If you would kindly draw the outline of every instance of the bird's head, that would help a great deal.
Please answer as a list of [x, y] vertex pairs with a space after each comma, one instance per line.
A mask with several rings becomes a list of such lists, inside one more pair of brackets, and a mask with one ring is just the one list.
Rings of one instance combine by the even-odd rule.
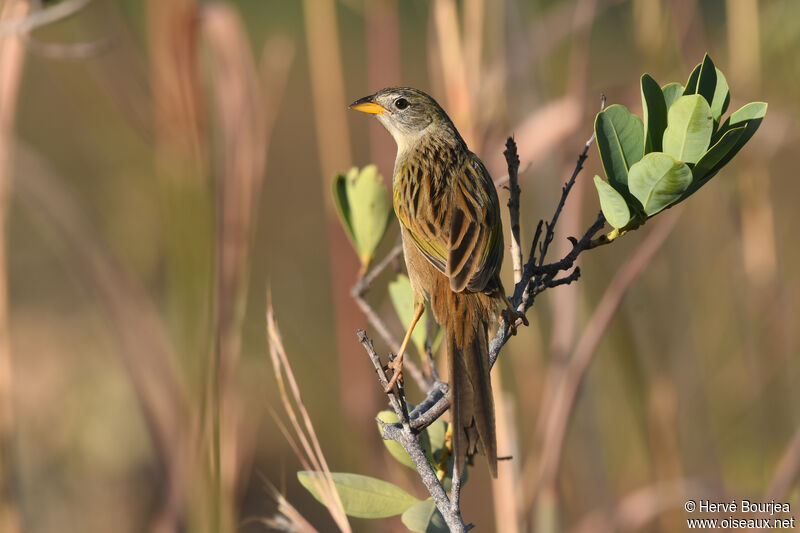
[[451, 137], [453, 141], [464, 143], [459, 135], [448, 116], [434, 99], [422, 91], [407, 87], [393, 87], [383, 89], [373, 94], [356, 100], [348, 108], [374, 115], [393, 136], [400, 152], [412, 147], [429, 134], [445, 138]]

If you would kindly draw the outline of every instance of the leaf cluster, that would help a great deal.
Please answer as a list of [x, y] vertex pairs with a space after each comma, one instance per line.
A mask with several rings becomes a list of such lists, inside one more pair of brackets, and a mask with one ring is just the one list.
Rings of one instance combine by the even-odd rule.
[[695, 67], [685, 85], [670, 83], [662, 87], [648, 74], [643, 75], [640, 82], [643, 113], [643, 120], [623, 106], [615, 103], [597, 114], [594, 129], [606, 179], [595, 176], [594, 180], [604, 217], [615, 229], [615, 236], [638, 227], [663, 210], [678, 204], [693, 194], [713, 177], [730, 161], [755, 133], [766, 114], [767, 103], [751, 102], [722, 120], [730, 102], [730, 91], [725, 77], [706, 53], [702, 62]]

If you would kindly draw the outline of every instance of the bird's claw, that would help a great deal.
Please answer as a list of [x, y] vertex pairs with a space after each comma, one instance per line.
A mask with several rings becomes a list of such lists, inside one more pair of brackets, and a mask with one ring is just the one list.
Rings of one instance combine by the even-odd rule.
[[529, 322], [525, 314], [518, 311], [509, 305], [508, 304], [508, 308], [502, 310], [501, 315], [506, 321], [509, 326], [509, 331], [512, 336], [517, 334], [517, 320], [520, 319], [525, 326], [529, 326]]
[[403, 354], [400, 355], [388, 363], [387, 368], [392, 370], [393, 374], [387, 385], [383, 391], [388, 394], [392, 392], [396, 385], [398, 381], [402, 381], [403, 359]]

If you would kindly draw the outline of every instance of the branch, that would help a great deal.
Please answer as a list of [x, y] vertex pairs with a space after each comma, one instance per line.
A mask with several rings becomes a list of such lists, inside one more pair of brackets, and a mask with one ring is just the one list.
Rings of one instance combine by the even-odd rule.
[[[397, 244], [373, 269], [361, 277], [351, 289], [351, 295], [370, 323], [377, 331], [392, 352], [396, 354], [400, 347], [400, 344], [391, 333], [388, 327], [375, 310], [367, 301], [365, 297], [371, 285], [381, 272], [387, 268], [402, 252], [402, 244]], [[411, 359], [407, 357], [404, 361], [404, 367], [415, 382], [422, 391], [430, 391], [432, 383]]]
[[[452, 505], [437, 475], [428, 461], [417, 437], [418, 433], [409, 426], [409, 416], [404, 406], [401, 394], [390, 394], [389, 399], [393, 409], [400, 420], [398, 424], [387, 424], [378, 419], [384, 439], [396, 441], [401, 445], [411, 458], [423, 483], [431, 496], [435, 504], [448, 526], [451, 532], [466, 532], [467, 528], [462, 519], [456, 497]], [[372, 362], [382, 388], [386, 388], [389, 383], [379, 356], [375, 350], [372, 342], [363, 330], [358, 330], [357, 334], [360, 342], [364, 347]]]
[[519, 199], [521, 191], [518, 182], [518, 173], [520, 162], [517, 152], [517, 147], [512, 137], [509, 137], [506, 143], [506, 148], [504, 152], [508, 168], [509, 194], [509, 199], [507, 205], [509, 210], [511, 231], [512, 235], [511, 252], [512, 259], [514, 280], [515, 284], [519, 283], [522, 278], [522, 252], [520, 244], [520, 233], [519, 210], [520, 208]]

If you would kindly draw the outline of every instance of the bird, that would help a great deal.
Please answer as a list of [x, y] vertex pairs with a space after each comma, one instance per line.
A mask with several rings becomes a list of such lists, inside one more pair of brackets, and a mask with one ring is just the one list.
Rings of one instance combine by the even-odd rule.
[[404, 258], [414, 294], [414, 315], [397, 355], [390, 365], [394, 372], [386, 392], [390, 392], [401, 374], [403, 357], [413, 330], [428, 302], [436, 320], [443, 328], [449, 370], [453, 433], [452, 447], [456, 473], [463, 472], [465, 461], [478, 452], [486, 455], [491, 475], [497, 477], [497, 450], [494, 409], [489, 363], [488, 328], [501, 306], [516, 314], [506, 297], [499, 275], [503, 260], [504, 240], [500, 208], [495, 186], [483, 162], [470, 150], [447, 114], [433, 98], [421, 90], [408, 87], [389, 87], [355, 101], [348, 108], [374, 115], [393, 137], [397, 146], [392, 183], [393, 207], [400, 224]]

